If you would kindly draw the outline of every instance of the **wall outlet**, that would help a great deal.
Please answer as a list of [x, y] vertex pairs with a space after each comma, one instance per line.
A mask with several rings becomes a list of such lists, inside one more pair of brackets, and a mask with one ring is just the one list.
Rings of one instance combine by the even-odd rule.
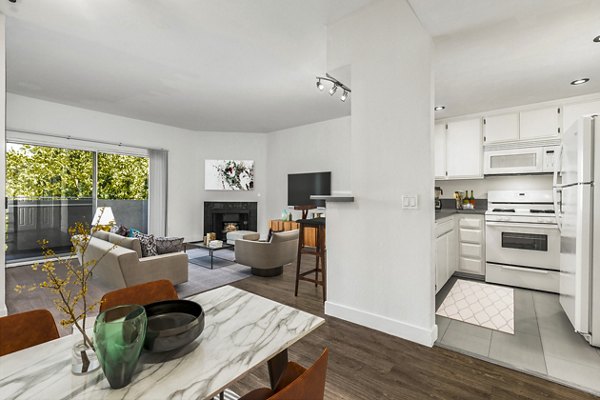
[[418, 196], [416, 195], [402, 195], [402, 209], [417, 209], [418, 207]]

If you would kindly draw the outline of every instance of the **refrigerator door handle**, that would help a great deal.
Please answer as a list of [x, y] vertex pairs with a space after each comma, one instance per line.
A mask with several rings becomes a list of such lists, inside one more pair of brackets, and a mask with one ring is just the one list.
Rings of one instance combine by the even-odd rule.
[[561, 212], [562, 212], [562, 198], [559, 200], [559, 191], [562, 197], [562, 190], [560, 189], [560, 185], [558, 185], [558, 174], [561, 169], [563, 148], [563, 144], [561, 144], [558, 149], [555, 160], [554, 170], [553, 177], [553, 187], [552, 191], [553, 197], [553, 202], [557, 226], [560, 232], [562, 232]]

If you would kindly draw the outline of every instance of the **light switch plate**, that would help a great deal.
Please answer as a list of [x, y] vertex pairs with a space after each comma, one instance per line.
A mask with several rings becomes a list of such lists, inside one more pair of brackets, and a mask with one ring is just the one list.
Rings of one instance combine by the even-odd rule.
[[418, 207], [418, 196], [416, 195], [402, 195], [402, 208], [405, 209], [417, 209]]

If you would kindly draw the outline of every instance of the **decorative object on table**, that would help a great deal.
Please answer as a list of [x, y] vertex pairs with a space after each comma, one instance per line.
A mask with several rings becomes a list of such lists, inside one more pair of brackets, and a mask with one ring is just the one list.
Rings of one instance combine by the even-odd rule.
[[99, 230], [110, 231], [115, 224], [115, 218], [111, 207], [98, 207], [92, 220], [92, 224], [91, 225], [95, 227]]
[[134, 232], [134, 237], [138, 239], [140, 243], [142, 252], [142, 257], [154, 256], [158, 255], [156, 243], [155, 238], [153, 234], [146, 234], [138, 231]]
[[[30, 286], [16, 285], [15, 290], [20, 293], [24, 290], [32, 291], [38, 288], [47, 289], [58, 296], [53, 300], [58, 310], [67, 317], [61, 320], [60, 324], [65, 327], [72, 325], [82, 334], [82, 340], [73, 346], [72, 373], [77, 374], [83, 374], [91, 372], [99, 367], [94, 351], [94, 344], [87, 334], [86, 329], [86, 318], [89, 312], [93, 312], [99, 301], [94, 301], [88, 298], [88, 284], [95, 268], [100, 260], [116, 247], [116, 245], [110, 245], [103, 251], [99, 258], [85, 259], [89, 243], [93, 235], [101, 230], [102, 226], [97, 225], [90, 228], [81, 223], [77, 223], [67, 231], [71, 237], [72, 246], [70, 254], [65, 257], [57, 255], [49, 246], [49, 242], [44, 239], [38, 241], [44, 258], [43, 262], [34, 264], [31, 268], [35, 271], [39, 270], [46, 275], [46, 280], [39, 284], [34, 284]], [[100, 214], [98, 219], [102, 221], [102, 214]]]
[[158, 254], [166, 254], [170, 253], [183, 251], [183, 247], [184, 237], [157, 237], [155, 239], [156, 249]]
[[145, 306], [148, 324], [144, 347], [147, 351], [158, 352], [171, 351], [182, 347], [194, 341], [202, 332], [204, 328], [204, 312], [202, 308], [198, 303], [187, 300], [168, 300], [149, 304]]
[[204, 238], [204, 244], [208, 246], [211, 241], [216, 239], [216, 233], [214, 232], [210, 232], [206, 234]]
[[254, 190], [254, 160], [205, 160], [205, 190]]
[[290, 214], [287, 209], [283, 209], [281, 215], [281, 220], [284, 221], [288, 221], [289, 215]]
[[219, 240], [211, 240], [209, 244], [209, 247], [212, 248], [219, 248], [223, 247], [223, 241]]
[[96, 352], [104, 373], [111, 387], [117, 389], [127, 386], [131, 381], [139, 359], [146, 335], [148, 321], [144, 307], [139, 305], [125, 305], [111, 308], [99, 314], [94, 325], [94, 332]]
[[224, 229], [224, 233], [226, 233], [233, 232], [238, 230], [238, 224], [236, 223], [226, 223]]

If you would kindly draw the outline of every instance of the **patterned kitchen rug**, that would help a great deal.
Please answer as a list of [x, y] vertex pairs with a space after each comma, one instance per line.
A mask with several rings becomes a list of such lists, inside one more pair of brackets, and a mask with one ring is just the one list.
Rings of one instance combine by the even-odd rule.
[[514, 292], [512, 288], [458, 279], [455, 283], [435, 314], [445, 317], [495, 330], [507, 333], [514, 334]]

